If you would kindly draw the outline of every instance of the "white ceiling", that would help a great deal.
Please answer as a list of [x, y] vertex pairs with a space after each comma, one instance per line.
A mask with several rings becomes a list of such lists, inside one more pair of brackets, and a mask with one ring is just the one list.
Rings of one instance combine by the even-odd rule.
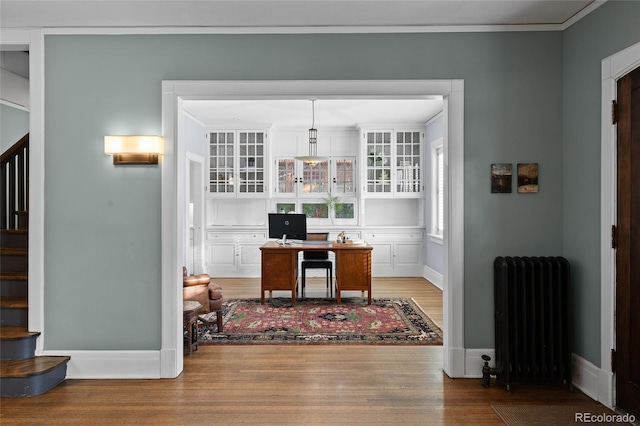
[[0, 28], [75, 27], [211, 27], [226, 28], [277, 27], [282, 28], [319, 27], [342, 28], [372, 27], [376, 30], [403, 27], [411, 28], [443, 26], [564, 25], [602, 4], [601, 0], [346, 0], [127, 0], [0, 0]]
[[[183, 105], [185, 110], [206, 126], [226, 127], [234, 129], [245, 127], [295, 127], [310, 128], [313, 120], [312, 100], [250, 100], [226, 101], [186, 100]], [[424, 123], [442, 110], [442, 97], [432, 97], [428, 99], [320, 99], [315, 101], [315, 127], [319, 129], [331, 127], [352, 127], [369, 124], [409, 124]]]
[[[602, 4], [602, 0], [181, 0], [0, 0], [0, 28], [64, 28], [68, 29], [96, 27], [109, 28], [145, 27], [165, 31], [189, 27], [191, 31], [266, 32], [326, 32], [443, 31], [474, 31], [484, 27], [494, 31], [504, 30], [563, 29]], [[301, 126], [308, 127], [312, 124], [310, 100], [282, 101], [187, 101], [184, 108], [205, 125], [248, 125]], [[418, 100], [320, 100], [316, 102], [316, 127], [329, 126], [352, 126], [374, 122], [381, 123], [425, 122], [442, 109], [442, 101], [437, 99]], [[12, 49], [6, 45], [3, 50]]]

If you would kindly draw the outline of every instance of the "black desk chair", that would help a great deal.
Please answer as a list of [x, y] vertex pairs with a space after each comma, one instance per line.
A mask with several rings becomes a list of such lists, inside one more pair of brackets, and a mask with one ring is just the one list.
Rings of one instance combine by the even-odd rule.
[[[333, 278], [332, 276], [333, 264], [331, 260], [329, 260], [329, 251], [303, 251], [303, 261], [301, 262], [302, 276], [302, 295], [304, 296], [305, 289], [306, 269], [324, 269], [328, 270], [326, 275], [327, 281], [326, 287], [330, 292], [330, 296], [333, 297]], [[327, 241], [329, 233], [307, 233], [307, 240], [312, 241]]]

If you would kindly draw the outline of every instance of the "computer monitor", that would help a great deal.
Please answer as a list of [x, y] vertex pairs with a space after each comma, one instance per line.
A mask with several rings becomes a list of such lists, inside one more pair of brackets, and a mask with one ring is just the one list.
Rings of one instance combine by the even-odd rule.
[[286, 239], [305, 240], [307, 235], [306, 216], [305, 214], [293, 214], [269, 213], [268, 221], [269, 229], [269, 238], [284, 239], [283, 236], [286, 235]]

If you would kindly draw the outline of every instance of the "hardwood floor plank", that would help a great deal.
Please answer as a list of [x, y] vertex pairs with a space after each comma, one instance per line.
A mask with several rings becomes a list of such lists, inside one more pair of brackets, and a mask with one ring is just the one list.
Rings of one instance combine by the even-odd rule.
[[[7, 425], [19, 424], [76, 425], [132, 425], [136, 424], [173, 425], [239, 425], [301, 425], [372, 424], [441, 425], [502, 425], [491, 405], [518, 404], [585, 404], [594, 408], [600, 405], [578, 391], [571, 393], [564, 386], [523, 384], [515, 385], [512, 394], [499, 387], [482, 388], [481, 379], [451, 379], [442, 372], [442, 348], [433, 346], [333, 345], [222, 345], [201, 347], [185, 360], [183, 373], [177, 379], [135, 380], [68, 380], [46, 394], [28, 398], [1, 398], [0, 423]], [[373, 297], [413, 297], [437, 323], [442, 321], [442, 292], [423, 279], [373, 279]], [[259, 297], [259, 281], [254, 279], [214, 279], [223, 286], [226, 298]], [[322, 297], [325, 293], [323, 280], [307, 282], [307, 296]]]

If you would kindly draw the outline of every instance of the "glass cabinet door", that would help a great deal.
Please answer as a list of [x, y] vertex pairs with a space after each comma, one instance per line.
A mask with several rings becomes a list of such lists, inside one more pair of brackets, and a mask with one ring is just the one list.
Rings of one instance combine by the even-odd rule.
[[329, 161], [322, 161], [314, 164], [306, 163], [302, 163], [302, 194], [313, 194], [328, 193], [330, 189], [329, 186]]
[[277, 194], [295, 195], [296, 191], [297, 176], [296, 175], [296, 160], [289, 158], [283, 158], [279, 159], [276, 159], [276, 179], [277, 183], [276, 190]]
[[396, 133], [396, 193], [413, 193], [420, 192], [421, 188], [421, 170], [420, 135], [420, 131], [412, 131], [400, 132]]
[[265, 192], [265, 155], [264, 151], [265, 145], [265, 133], [261, 132], [243, 132], [238, 132], [238, 138], [239, 178], [238, 187], [239, 193], [246, 194], [261, 194]]
[[356, 175], [355, 163], [355, 159], [351, 158], [339, 158], [334, 160], [333, 185], [333, 192], [338, 195], [354, 195], [356, 191], [356, 183], [355, 179]]
[[209, 146], [209, 189], [210, 193], [224, 194], [225, 193], [234, 193], [234, 132], [211, 132]]
[[391, 178], [391, 155], [392, 131], [375, 131], [366, 133], [366, 143], [367, 165], [366, 171], [367, 189], [369, 193], [392, 193]]

